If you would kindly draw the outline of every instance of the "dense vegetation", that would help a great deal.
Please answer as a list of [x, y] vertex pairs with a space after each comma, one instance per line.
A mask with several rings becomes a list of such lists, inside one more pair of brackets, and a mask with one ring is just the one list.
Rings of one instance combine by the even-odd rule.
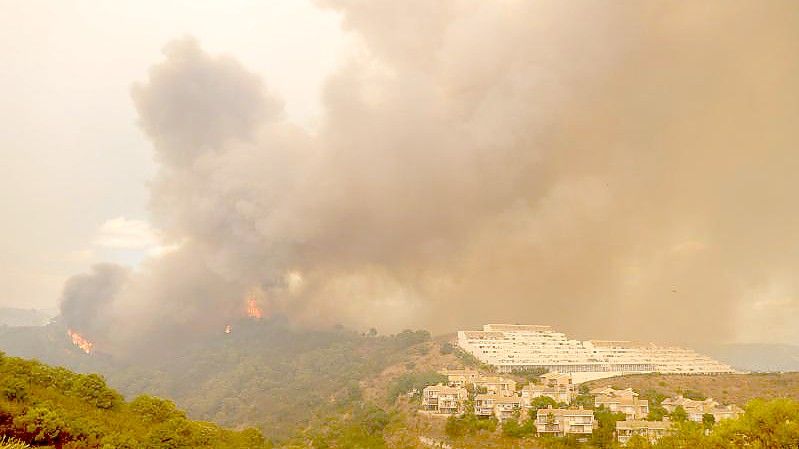
[[[702, 424], [687, 421], [685, 411], [678, 409], [669, 416], [674, 422], [673, 432], [653, 444], [640, 437], [634, 437], [625, 447], [632, 449], [735, 449], [740, 448], [763, 449], [794, 449], [799, 447], [799, 402], [785, 398], [768, 400], [758, 399], [750, 401], [742, 417], [714, 423], [710, 414]], [[480, 419], [469, 411], [462, 416], [448, 418], [445, 427], [446, 436], [459, 448], [531, 448], [558, 449], [574, 448], [585, 449], [617, 449], [621, 447], [615, 440], [615, 423], [625, 418], [622, 414], [615, 414], [601, 408], [594, 411], [598, 426], [586, 442], [579, 442], [576, 437], [556, 438], [540, 438], [535, 436], [536, 431], [531, 412], [528, 417], [522, 414], [499, 425], [495, 419]]]
[[[588, 441], [581, 444], [573, 438], [538, 438], [529, 412], [503, 422], [475, 417], [471, 410], [463, 416], [446, 419], [418, 414], [419, 396], [404, 394], [444, 380], [435, 370], [450, 365], [480, 366], [447, 342], [430, 341], [429, 333], [408, 331], [389, 336], [378, 336], [375, 331], [361, 334], [340, 328], [299, 331], [277, 321], [247, 321], [234, 324], [233, 333], [201, 336], [174, 356], [146, 357], [121, 361], [99, 351], [89, 357], [72, 347], [56, 325], [16, 332], [0, 328], [0, 347], [9, 347], [87, 371], [101, 372], [130, 399], [143, 392], [173, 399], [192, 416], [231, 426], [257, 425], [273, 443], [283, 448], [337, 448], [416, 449], [447, 442], [460, 449], [481, 448], [617, 448], [613, 431], [620, 416], [597, 409], [598, 428]], [[126, 403], [97, 376], [72, 374], [57, 368], [42, 369], [72, 381], [16, 382], [2, 375], [2, 434], [31, 443], [67, 447], [266, 447], [256, 431], [230, 432], [210, 424], [189, 421], [172, 403], [144, 395]], [[670, 417], [679, 423], [674, 434], [658, 442], [654, 448], [799, 448], [797, 402], [784, 400], [749, 402], [746, 415], [736, 421], [688, 423], [679, 411]], [[652, 405], [649, 419], [660, 420], [666, 413], [659, 402], [676, 393], [699, 399], [709, 396], [743, 405], [754, 397], [799, 396], [796, 374], [758, 375], [723, 376], [627, 376], [591, 383], [590, 388], [602, 384], [620, 388], [633, 387]], [[593, 400], [584, 384], [576, 404], [593, 408]], [[3, 364], [40, 366], [5, 356]], [[628, 447], [650, 449], [651, 444], [636, 438]], [[520, 382], [535, 380], [530, 373], [511, 374]], [[558, 405], [540, 398], [536, 406]], [[109, 435], [106, 429], [119, 427], [119, 435]]]
[[9, 348], [20, 355], [37, 358], [84, 372], [101, 372], [109, 383], [128, 397], [146, 393], [169, 398], [187, 410], [191, 417], [212, 421], [228, 426], [254, 426], [274, 440], [283, 440], [334, 414], [346, 413], [363, 400], [361, 382], [377, 375], [388, 365], [406, 360], [411, 352], [420, 350], [419, 344], [431, 340], [427, 331], [405, 331], [391, 336], [378, 336], [374, 331], [362, 334], [341, 328], [321, 330], [297, 330], [279, 320], [245, 321], [234, 323], [231, 334], [198, 335], [193, 343], [165, 355], [139, 357], [122, 361], [100, 352], [87, 356], [66, 342], [65, 329], [56, 326], [0, 332], [0, 347]]
[[270, 446], [254, 428], [237, 432], [223, 429], [214, 424], [189, 420], [172, 402], [149, 396], [139, 396], [131, 402], [125, 402], [119, 393], [109, 388], [102, 377], [94, 374], [76, 374], [62, 368], [54, 368], [41, 363], [7, 356], [0, 352], [0, 434], [3, 438], [0, 448], [25, 447], [22, 443], [38, 446], [61, 448], [100, 448], [104, 449], [165, 448], [265, 448]]

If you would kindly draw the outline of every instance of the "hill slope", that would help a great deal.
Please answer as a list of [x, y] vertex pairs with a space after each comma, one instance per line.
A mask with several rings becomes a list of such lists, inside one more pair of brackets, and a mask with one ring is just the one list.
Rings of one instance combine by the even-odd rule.
[[666, 396], [672, 396], [690, 391], [698, 392], [707, 397], [711, 397], [723, 403], [734, 403], [744, 407], [751, 399], [762, 398], [786, 397], [799, 401], [799, 373], [770, 374], [728, 374], [708, 376], [694, 375], [659, 374], [645, 374], [621, 376], [593, 381], [583, 384], [592, 389], [597, 387], [612, 386], [619, 388], [631, 388], [640, 392], [651, 390]]
[[127, 403], [117, 392], [107, 387], [103, 379], [96, 375], [84, 375], [73, 373], [65, 369], [51, 367], [38, 362], [6, 356], [0, 352], [0, 436], [14, 438], [34, 445], [61, 448], [231, 448], [265, 448], [269, 446], [258, 432], [252, 429], [238, 432], [223, 429], [211, 423], [191, 421], [170, 402], [150, 396], [141, 396]]
[[351, 408], [352, 404], [363, 399], [362, 384], [388, 367], [407, 360], [429, 350], [429, 334], [424, 331], [407, 331], [391, 336], [365, 335], [339, 328], [320, 330], [298, 330], [276, 320], [234, 322], [231, 334], [198, 335], [192, 343], [171, 354], [120, 359], [98, 351], [88, 356], [70, 344], [66, 336], [66, 329], [55, 324], [41, 328], [0, 329], [0, 349], [16, 355], [36, 358], [83, 372], [98, 372], [106, 376], [110, 385], [129, 397], [144, 393], [168, 397], [187, 410], [192, 418], [204, 419], [231, 426], [247, 425], [258, 427], [271, 438], [284, 439], [301, 431], [316, 420]]
[[53, 316], [53, 314], [40, 310], [34, 309], [26, 309], [7, 307], [0, 307], [0, 326], [41, 326], [47, 324]]

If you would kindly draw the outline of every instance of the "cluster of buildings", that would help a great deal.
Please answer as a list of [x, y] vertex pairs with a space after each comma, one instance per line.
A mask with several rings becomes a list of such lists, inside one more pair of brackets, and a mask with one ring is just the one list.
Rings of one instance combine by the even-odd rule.
[[688, 420], [702, 423], [705, 415], [712, 415], [715, 423], [725, 419], [736, 418], [742, 414], [743, 410], [736, 405], [722, 405], [711, 398], [703, 400], [693, 400], [680, 396], [664, 400], [661, 404], [669, 413], [673, 413], [678, 407], [682, 407], [686, 412]]
[[[425, 411], [441, 414], [454, 414], [464, 412], [465, 400], [469, 398], [469, 390], [473, 391], [474, 411], [477, 416], [487, 417], [494, 416], [500, 420], [506, 419], [519, 410], [531, 408], [534, 400], [539, 397], [549, 397], [557, 403], [570, 404], [577, 394], [577, 390], [569, 374], [551, 372], [540, 376], [540, 383], [525, 385], [518, 391], [516, 381], [502, 376], [482, 375], [476, 370], [468, 369], [445, 370], [441, 373], [447, 376], [447, 384], [432, 385], [424, 388], [422, 392], [422, 404]], [[461, 400], [460, 406], [449, 407], [452, 400]], [[447, 403], [447, 408], [441, 405]]]
[[616, 432], [617, 440], [622, 444], [626, 444], [628, 440], [634, 436], [639, 435], [653, 442], [667, 433], [670, 429], [671, 424], [668, 420], [652, 421], [646, 420], [650, 411], [650, 405], [648, 400], [642, 399], [630, 388], [619, 390], [609, 387], [603, 387], [589, 391], [594, 397], [595, 407], [604, 407], [614, 413], [623, 413], [626, 419], [616, 422]]
[[[593, 433], [596, 423], [593, 409], [569, 406], [577, 398], [578, 390], [569, 373], [551, 372], [539, 376], [539, 382], [529, 384], [519, 388], [513, 379], [494, 375], [485, 376], [471, 369], [441, 371], [447, 376], [447, 384], [429, 385], [422, 390], [422, 408], [430, 413], [448, 415], [465, 413], [467, 400], [472, 400], [475, 416], [487, 418], [492, 416], [501, 421], [522, 414], [535, 407], [534, 421], [538, 435], [586, 437]], [[672, 423], [668, 420], [649, 421], [650, 404], [630, 388], [622, 390], [606, 387], [590, 390], [596, 408], [603, 407], [611, 412], [624, 414], [625, 420], [616, 422], [616, 435], [619, 442], [624, 445], [634, 436], [639, 435], [653, 442], [669, 432]], [[723, 406], [711, 399], [698, 401], [678, 396], [663, 401], [662, 406], [671, 414], [681, 406], [690, 421], [702, 422], [705, 415], [712, 414], [716, 422], [739, 416], [744, 410], [734, 405]], [[552, 399], [557, 405], [538, 409], [536, 401], [540, 396]]]
[[484, 363], [494, 367], [500, 372], [510, 372], [520, 370], [539, 369], [572, 374], [579, 382], [623, 374], [655, 372], [689, 374], [714, 374], [735, 372], [730, 366], [686, 348], [661, 346], [650, 343], [640, 343], [628, 341], [594, 340], [581, 341], [567, 338], [566, 334], [553, 330], [550, 326], [540, 325], [485, 324], [482, 331], [458, 331], [458, 346]]

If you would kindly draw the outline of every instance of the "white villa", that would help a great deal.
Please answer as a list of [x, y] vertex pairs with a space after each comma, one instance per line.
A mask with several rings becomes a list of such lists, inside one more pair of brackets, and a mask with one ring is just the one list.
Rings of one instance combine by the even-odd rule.
[[637, 435], [642, 437], [653, 443], [669, 432], [671, 428], [672, 422], [666, 421], [624, 420], [626, 421], [616, 421], [616, 431], [617, 439], [620, 444], [625, 445], [633, 436]]
[[480, 416], [495, 416], [500, 422], [513, 416], [513, 413], [521, 409], [521, 399], [517, 396], [508, 396], [491, 393], [486, 394], [479, 394], [475, 395], [474, 408], [475, 406], [475, 415]]
[[605, 388], [594, 389], [590, 393], [594, 395], [595, 407], [603, 406], [612, 412], [617, 413], [625, 413], [625, 420], [636, 420], [645, 419], [649, 413], [649, 405], [647, 400], [638, 399], [638, 395], [630, 388], [623, 390], [617, 390], [609, 387]]
[[463, 411], [463, 403], [468, 397], [468, 393], [466, 389], [461, 387], [452, 387], [439, 384], [425, 387], [422, 393], [422, 403], [423, 409], [434, 413], [447, 414], [455, 414]]
[[474, 369], [445, 369], [439, 372], [447, 377], [448, 385], [450, 386], [465, 387], [470, 384], [474, 385], [474, 384], [480, 376], [479, 372]]
[[572, 383], [572, 379], [571, 374], [563, 373], [551, 372], [538, 376], [541, 380], [541, 384], [529, 384], [522, 387], [520, 394], [523, 402], [523, 406], [530, 407], [533, 399], [539, 397], [548, 397], [559, 403], [570, 404], [577, 395], [577, 390], [576, 385]]
[[550, 407], [545, 409], [538, 409], [535, 424], [538, 434], [543, 435], [564, 436], [568, 434], [584, 435], [588, 435], [592, 433], [594, 424], [594, 419], [593, 410], [580, 409], [555, 409]]
[[665, 399], [661, 404], [669, 413], [673, 413], [677, 407], [683, 407], [690, 421], [698, 422], [702, 422], [704, 414], [709, 414], [713, 415], [716, 422], [726, 419], [736, 418], [745, 412], [735, 404], [729, 405], [721, 405], [716, 401], [710, 398], [700, 401], [686, 398], [680, 395], [672, 398]]
[[488, 393], [501, 395], [504, 396], [513, 396], [516, 392], [516, 383], [514, 380], [505, 378], [498, 376], [479, 376], [474, 383], [475, 388], [479, 390], [484, 388]]

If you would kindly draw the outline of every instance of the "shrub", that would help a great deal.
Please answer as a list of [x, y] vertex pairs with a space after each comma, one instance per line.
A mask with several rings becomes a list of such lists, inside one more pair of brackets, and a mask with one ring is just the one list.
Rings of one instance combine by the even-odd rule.
[[431, 385], [435, 385], [439, 383], [445, 383], [448, 377], [433, 371], [426, 371], [424, 372], [405, 373], [393, 380], [388, 389], [388, 399], [394, 401], [399, 396], [415, 389], [420, 392], [426, 386]]

